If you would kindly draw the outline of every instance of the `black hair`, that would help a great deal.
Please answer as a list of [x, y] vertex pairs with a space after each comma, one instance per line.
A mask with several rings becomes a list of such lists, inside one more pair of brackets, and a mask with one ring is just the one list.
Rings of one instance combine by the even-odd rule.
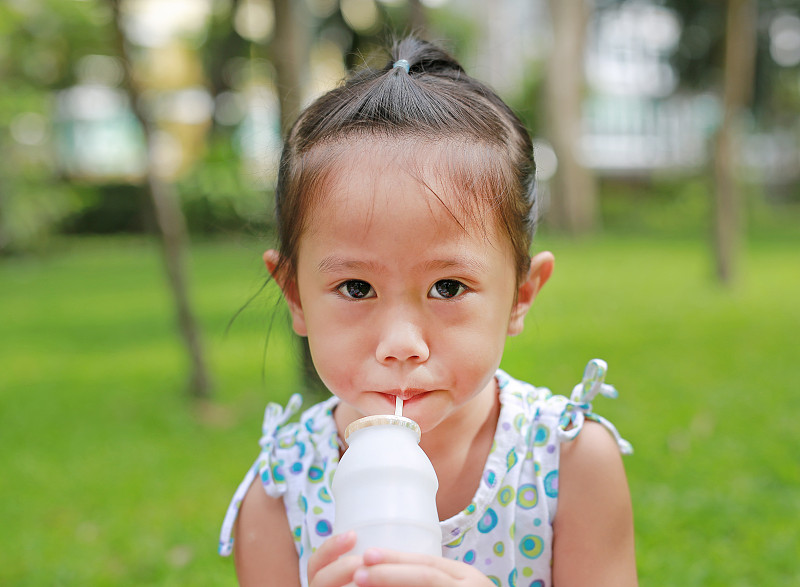
[[[534, 183], [535, 167], [531, 138], [521, 121], [493, 90], [468, 75], [456, 60], [435, 44], [411, 37], [394, 43], [390, 58], [382, 69], [365, 68], [355, 72], [341, 85], [320, 97], [301, 114], [286, 137], [280, 163], [276, 191], [276, 209], [279, 245], [282, 262], [279, 271], [287, 271], [286, 277], [293, 277], [299, 240], [310, 218], [309, 212], [321, 197], [332, 163], [356, 139], [384, 139], [443, 148], [448, 163], [443, 178], [461, 193], [458, 213], [491, 210], [496, 216], [499, 225], [510, 237], [519, 281], [525, 278], [530, 264], [529, 251], [536, 220], [536, 207]], [[401, 59], [408, 63], [394, 66]]]

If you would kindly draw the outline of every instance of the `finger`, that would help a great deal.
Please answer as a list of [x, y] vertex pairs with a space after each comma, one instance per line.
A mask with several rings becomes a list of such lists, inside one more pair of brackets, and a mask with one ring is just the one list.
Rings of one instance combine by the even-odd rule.
[[358, 587], [407, 587], [411, 585], [416, 585], [428, 587], [456, 587], [458, 579], [439, 568], [424, 564], [399, 564], [387, 563], [361, 567], [354, 572], [353, 580]]
[[341, 555], [351, 550], [355, 545], [357, 538], [355, 532], [350, 531], [342, 534], [335, 535], [324, 541], [317, 551], [310, 557], [308, 567], [308, 575], [310, 581], [314, 577], [319, 570], [327, 566], [338, 559]]
[[463, 575], [462, 563], [441, 557], [383, 549], [370, 548], [365, 551], [363, 557], [365, 566], [372, 566], [382, 564], [412, 564], [423, 565], [438, 569], [455, 577], [459, 577]]
[[340, 556], [337, 560], [318, 570], [313, 577], [309, 576], [309, 587], [355, 587], [353, 580], [354, 574], [358, 568], [363, 567], [363, 561], [360, 556], [350, 555]]
[[403, 587], [409, 585], [424, 585], [428, 587], [443, 587], [455, 585], [464, 585], [494, 587], [493, 583], [482, 573], [470, 565], [441, 557], [372, 548], [365, 552], [363, 558], [365, 566], [354, 573], [353, 579], [359, 587]]

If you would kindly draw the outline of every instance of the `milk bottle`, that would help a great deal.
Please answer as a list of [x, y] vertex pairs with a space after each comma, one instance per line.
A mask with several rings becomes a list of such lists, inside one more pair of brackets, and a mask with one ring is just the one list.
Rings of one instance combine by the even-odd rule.
[[[364, 417], [351, 423], [346, 430], [345, 439], [349, 446], [337, 467], [332, 484], [335, 511], [334, 532], [339, 534], [353, 529], [357, 535], [357, 543], [352, 553], [361, 554], [366, 548], [376, 547], [441, 556], [441, 534], [435, 500], [438, 482], [435, 472], [428, 458], [419, 446], [420, 428], [413, 420], [396, 414]], [[402, 409], [398, 399], [398, 413]]]

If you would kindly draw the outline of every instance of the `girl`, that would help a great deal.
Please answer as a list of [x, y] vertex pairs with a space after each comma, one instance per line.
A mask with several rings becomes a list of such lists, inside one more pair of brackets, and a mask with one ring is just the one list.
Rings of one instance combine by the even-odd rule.
[[[535, 221], [534, 161], [530, 137], [516, 116], [490, 89], [468, 76], [452, 57], [429, 43], [407, 38], [394, 47], [392, 60], [381, 70], [363, 70], [312, 104], [300, 117], [288, 135], [282, 156], [276, 195], [280, 248], [264, 253], [265, 264], [283, 291], [296, 334], [307, 337], [316, 370], [333, 397], [307, 410], [296, 425], [286, 423], [301, 401], [294, 395], [285, 411], [272, 404], [266, 410], [260, 455], [234, 497], [224, 523], [219, 547], [223, 555], [234, 549], [237, 574], [242, 585], [310, 586], [525, 586], [636, 585], [631, 503], [619, 451], [629, 448], [608, 422], [592, 414], [589, 402], [596, 393], [614, 393], [603, 381], [603, 362], [593, 362], [570, 400], [513, 379], [498, 369], [507, 336], [521, 333], [526, 312], [551, 275], [554, 260], [549, 251], [528, 257]], [[421, 443], [440, 479], [437, 503], [443, 537], [442, 559], [373, 549], [360, 556], [348, 554], [356, 542], [353, 534], [330, 536], [333, 521], [330, 482], [346, 445], [342, 439], [347, 424], [366, 415], [393, 413], [397, 396], [404, 400], [404, 414], [417, 422], [422, 431]]]

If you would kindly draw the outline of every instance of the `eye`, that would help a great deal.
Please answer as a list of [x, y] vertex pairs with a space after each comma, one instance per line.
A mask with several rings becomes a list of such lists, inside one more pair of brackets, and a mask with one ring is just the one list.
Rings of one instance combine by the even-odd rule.
[[376, 295], [372, 287], [368, 282], [357, 280], [348, 280], [343, 283], [337, 288], [340, 293], [347, 298], [354, 299], [362, 299], [374, 297]]
[[450, 279], [446, 279], [435, 282], [429, 293], [430, 297], [438, 299], [449, 299], [454, 298], [462, 294], [467, 289], [465, 285], [459, 281]]

